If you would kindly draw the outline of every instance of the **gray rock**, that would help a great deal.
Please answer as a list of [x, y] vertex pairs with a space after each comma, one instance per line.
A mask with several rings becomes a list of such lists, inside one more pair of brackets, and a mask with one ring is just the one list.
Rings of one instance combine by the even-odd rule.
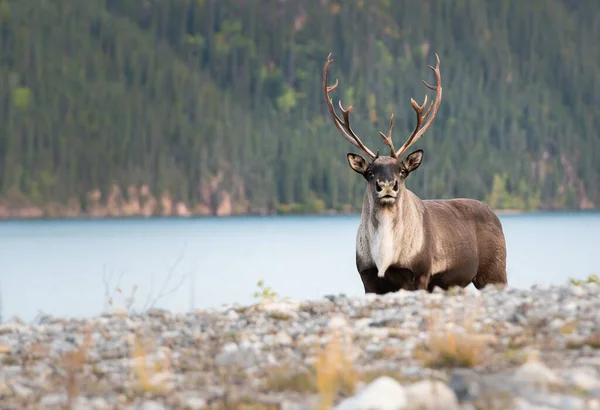
[[591, 366], [600, 367], [600, 356], [598, 357], [581, 357], [577, 359], [577, 363], [583, 366]]
[[161, 338], [165, 341], [173, 342], [174, 341], [181, 337], [181, 332], [177, 330], [171, 330], [162, 333]]
[[99, 351], [100, 351], [100, 356], [104, 359], [117, 359], [127, 357], [129, 353], [129, 348], [125, 340], [119, 340], [116, 336], [114, 339], [108, 342], [104, 343]]
[[582, 286], [577, 286], [573, 285], [568, 289], [570, 290], [572, 295], [576, 297], [582, 297], [585, 295], [586, 291]]
[[42, 328], [45, 333], [50, 335], [54, 335], [62, 333], [65, 329], [64, 330], [64, 325], [59, 323], [53, 323], [51, 324], [43, 325]]
[[3, 323], [5, 324], [0, 324], [0, 335], [10, 334], [19, 332], [27, 329], [28, 328], [24, 325], [17, 323]]
[[280, 317], [286, 317], [292, 319], [297, 319], [298, 315], [299, 304], [294, 302], [276, 302], [272, 303], [267, 303], [260, 305], [261, 310], [268, 312], [272, 315], [277, 315]]
[[108, 410], [113, 408], [108, 401], [108, 400], [102, 397], [96, 397], [89, 400], [89, 408], [93, 410]]
[[329, 329], [333, 330], [336, 329], [345, 329], [349, 327], [348, 322], [344, 316], [342, 315], [337, 315], [332, 317], [329, 321], [328, 325]]
[[477, 375], [469, 369], [457, 369], [452, 372], [449, 384], [449, 387], [454, 391], [459, 401], [473, 400], [480, 395], [480, 387]]
[[183, 405], [186, 410], [200, 410], [206, 408], [207, 406], [206, 400], [201, 397], [197, 396], [192, 396], [184, 400]]
[[577, 311], [579, 306], [577, 302], [575, 301], [570, 301], [562, 306], [563, 311], [565, 312], [565, 316], [572, 317], [576, 316]]
[[1, 372], [0, 375], [2, 375], [6, 378], [11, 378], [16, 376], [20, 374], [23, 370], [21, 366], [13, 365], [9, 366], [7, 365], [3, 365], [0, 369]]
[[79, 396], [75, 398], [72, 408], [72, 410], [106, 410], [110, 408], [110, 407], [106, 401], [100, 401], [103, 399], [98, 398], [91, 400], [85, 397]]
[[457, 397], [453, 390], [442, 382], [437, 381], [424, 380], [410, 385], [406, 387], [406, 395], [410, 408], [425, 410], [436, 410], [440, 409], [451, 410], [459, 409]]
[[271, 334], [266, 334], [262, 339], [262, 341], [265, 345], [270, 347], [274, 345], [275, 343], [275, 336]]
[[586, 406], [587, 406], [586, 410], [600, 410], [600, 400], [598, 399], [591, 399], [586, 402]]
[[221, 352], [215, 357], [216, 364], [224, 366], [238, 365], [244, 367], [251, 367], [260, 364], [263, 354], [257, 347], [251, 345], [243, 344], [238, 345], [234, 343], [228, 343], [223, 348]]
[[567, 370], [564, 374], [564, 377], [567, 383], [579, 389], [586, 391], [591, 391], [596, 389], [600, 389], [600, 381], [598, 378], [598, 373], [594, 367], [588, 366], [580, 367]]
[[562, 319], [560, 318], [556, 318], [550, 322], [549, 327], [554, 330], [557, 330], [563, 327], [565, 323], [566, 322]]
[[405, 389], [394, 378], [383, 376], [376, 379], [362, 389], [355, 395], [340, 402], [335, 408], [335, 410], [370, 410], [374, 409], [381, 410], [401, 410], [406, 408], [407, 404], [407, 399]]
[[525, 397], [529, 403], [538, 407], [534, 408], [555, 409], [583, 410], [587, 408], [584, 400], [578, 397], [569, 395], [544, 392], [545, 393], [540, 393], [530, 394]]
[[10, 387], [16, 396], [22, 398], [26, 398], [32, 395], [34, 391], [30, 388], [21, 384], [22, 383], [16, 383], [10, 386]]
[[149, 401], [145, 401], [135, 408], [135, 410], [167, 410], [167, 407], [158, 401], [148, 400]]
[[239, 319], [240, 315], [234, 310], [229, 310], [226, 315], [229, 320], [234, 321]]
[[529, 360], [517, 369], [513, 377], [515, 382], [520, 383], [529, 383], [529, 384], [546, 386], [551, 385], [559, 385], [565, 382], [543, 363], [537, 360]]
[[552, 408], [532, 404], [525, 399], [520, 397], [514, 400], [512, 407], [513, 410], [540, 410], [544, 409], [545, 410], [549, 410]]
[[175, 386], [173, 374], [168, 372], [160, 372], [152, 375], [148, 381], [150, 386], [163, 392], [168, 392], [174, 389]]
[[280, 405], [279, 410], [313, 410], [319, 408], [320, 399], [318, 395], [310, 396], [306, 398], [301, 402], [288, 400], [284, 400]]
[[291, 337], [286, 333], [282, 331], [280, 331], [275, 337], [276, 342], [280, 345], [285, 346], [290, 345], [293, 341]]
[[67, 402], [67, 398], [65, 394], [50, 394], [50, 395], [43, 396], [39, 402], [40, 407], [45, 409], [48, 408], [59, 408], [63, 406]]

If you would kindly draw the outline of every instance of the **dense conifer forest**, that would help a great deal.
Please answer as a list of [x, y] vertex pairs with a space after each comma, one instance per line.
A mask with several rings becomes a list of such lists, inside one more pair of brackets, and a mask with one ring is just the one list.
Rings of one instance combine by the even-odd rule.
[[371, 149], [387, 152], [378, 131], [386, 132], [391, 112], [395, 114], [394, 141], [398, 148], [416, 125], [410, 97], [421, 103], [425, 95], [435, 97], [421, 82], [436, 83], [427, 65], [435, 65], [435, 53], [439, 54], [444, 95], [436, 120], [415, 148], [425, 149], [424, 164], [407, 180], [407, 186], [422, 198], [473, 197], [499, 209], [588, 209], [600, 206], [600, 2], [596, 0], [397, 0], [0, 0], [0, 214], [6, 216], [132, 215], [282, 213], [360, 210], [365, 181], [348, 167], [346, 152], [359, 152], [340, 136], [328, 115], [321, 88], [323, 65], [330, 51], [334, 56], [329, 79], [341, 81], [331, 97], [353, 107], [352, 126]]

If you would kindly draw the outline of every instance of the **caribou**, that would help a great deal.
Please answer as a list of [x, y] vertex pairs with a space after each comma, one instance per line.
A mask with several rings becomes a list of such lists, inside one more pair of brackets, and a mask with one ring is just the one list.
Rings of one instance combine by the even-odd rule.
[[351, 129], [349, 116], [353, 106], [345, 109], [339, 100], [342, 119], [335, 111], [330, 94], [339, 84], [337, 78], [333, 85], [328, 86], [328, 71], [333, 61], [330, 52], [324, 65], [322, 86], [328, 109], [335, 126], [344, 138], [367, 155], [368, 159], [358, 154], [348, 153], [347, 158], [350, 168], [362, 176], [366, 182], [360, 222], [356, 237], [356, 265], [366, 293], [384, 294], [402, 289], [432, 291], [437, 286], [444, 290], [457, 286], [464, 288], [472, 283], [479, 290], [492, 283], [501, 287], [507, 286], [505, 238], [500, 220], [490, 207], [481, 201], [467, 198], [441, 199], [421, 199], [406, 187], [406, 180], [422, 163], [424, 153], [422, 149], [415, 150], [402, 159], [403, 154], [420, 139], [431, 125], [438, 111], [442, 97], [442, 92], [439, 55], [435, 54], [437, 67], [427, 66], [434, 72], [437, 83], [434, 87], [423, 81], [426, 87], [436, 92], [436, 96], [427, 109], [427, 94], [421, 106], [411, 97], [411, 104], [416, 114], [416, 126], [404, 144], [396, 150], [392, 141], [393, 113], [390, 118], [388, 133], [379, 132], [384, 144], [390, 148], [390, 155], [374, 154]]

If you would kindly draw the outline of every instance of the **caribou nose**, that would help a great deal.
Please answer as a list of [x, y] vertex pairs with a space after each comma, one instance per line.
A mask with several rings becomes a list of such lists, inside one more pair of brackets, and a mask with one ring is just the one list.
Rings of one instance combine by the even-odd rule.
[[381, 192], [384, 188], [388, 190], [398, 191], [398, 181], [396, 180], [385, 180], [387, 181], [376, 180], [376, 188], [377, 192]]

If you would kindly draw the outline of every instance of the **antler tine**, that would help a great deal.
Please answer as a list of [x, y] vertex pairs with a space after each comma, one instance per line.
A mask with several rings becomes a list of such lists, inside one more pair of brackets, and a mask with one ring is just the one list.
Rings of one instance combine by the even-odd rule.
[[388, 145], [390, 148], [390, 156], [394, 158], [397, 158], [396, 153], [393, 142], [391, 137], [392, 135], [392, 131], [394, 120], [394, 114], [392, 113], [390, 118], [390, 122], [389, 126], [388, 135], [383, 134], [383, 132], [379, 132], [383, 140], [384, 144]]
[[[423, 103], [420, 107], [412, 97], [411, 99], [411, 104], [416, 113], [417, 119], [417, 123], [414, 130], [407, 140], [395, 154], [398, 158], [425, 133], [432, 123], [435, 118], [441, 102], [442, 96], [441, 76], [439, 67], [440, 65], [440, 60], [438, 55], [436, 52], [436, 67], [428, 66], [434, 73], [436, 77], [437, 86], [433, 87], [423, 80], [424, 85], [430, 89], [436, 91], [436, 97], [423, 116], [423, 112], [427, 104], [427, 95], [426, 95]], [[427, 121], [421, 128], [421, 126], [426, 119]]]
[[330, 114], [331, 115], [335, 125], [345, 139], [364, 152], [373, 160], [377, 157], [370, 149], [366, 147], [350, 127], [349, 115], [353, 107], [351, 106], [344, 110], [340, 99], [339, 104], [344, 120], [344, 121], [336, 114], [332, 100], [329, 96], [329, 92], [330, 92], [337, 88], [339, 83], [337, 78], [334, 85], [330, 86], [327, 85], [328, 81], [328, 71], [330, 66], [333, 61], [331, 58], [331, 53], [329, 53], [323, 69], [323, 92]]

